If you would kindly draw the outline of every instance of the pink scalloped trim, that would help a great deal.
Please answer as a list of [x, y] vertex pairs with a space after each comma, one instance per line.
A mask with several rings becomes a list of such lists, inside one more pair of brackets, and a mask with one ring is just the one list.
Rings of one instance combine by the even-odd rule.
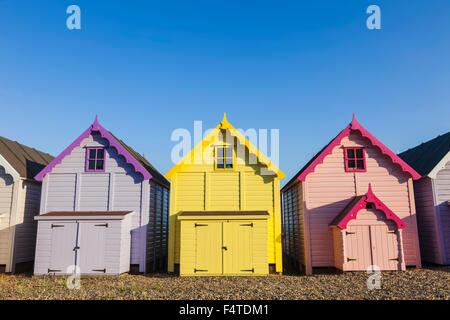
[[126, 162], [134, 167], [136, 172], [138, 172], [142, 174], [145, 180], [152, 178], [151, 174], [132, 156], [128, 152], [110, 133], [99, 124], [97, 116], [92, 125], [86, 130], [71, 144], [59, 155], [52, 161], [40, 172], [36, 175], [34, 179], [38, 181], [42, 181], [43, 177], [48, 173], [67, 156], [70, 155], [74, 148], [79, 146], [84, 139], [88, 137], [94, 131], [98, 131], [102, 137], [106, 139], [112, 147], [116, 148], [117, 152], [125, 158]]
[[402, 229], [407, 226], [405, 222], [401, 219], [383, 203], [380, 199], [376, 197], [372, 190], [370, 183], [369, 185], [369, 190], [354, 206], [340, 221], [337, 225], [340, 229], [346, 229], [349, 222], [350, 221], [357, 218], [357, 213], [361, 210], [368, 207], [366, 206], [370, 203], [374, 205], [376, 209], [381, 211], [386, 215], [386, 219], [394, 221], [396, 224], [398, 229]]
[[334, 148], [340, 144], [343, 138], [350, 135], [351, 131], [359, 131], [363, 137], [369, 139], [372, 145], [378, 147], [383, 155], [387, 155], [391, 159], [394, 164], [398, 164], [402, 169], [405, 172], [410, 174], [414, 180], [420, 179], [421, 175], [414, 170], [399, 157], [377, 139], [360, 124], [356, 119], [355, 115], [353, 115], [353, 120], [321, 153], [298, 177], [297, 179], [301, 181], [305, 181], [306, 177], [309, 173], [314, 172], [316, 166], [322, 163], [325, 157], [330, 154]]

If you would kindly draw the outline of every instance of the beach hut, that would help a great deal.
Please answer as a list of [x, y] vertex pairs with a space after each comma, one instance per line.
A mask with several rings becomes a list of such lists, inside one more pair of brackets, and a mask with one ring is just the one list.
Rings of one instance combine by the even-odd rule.
[[366, 270], [371, 266], [377, 266], [382, 270], [403, 270], [408, 266], [421, 267], [414, 199], [413, 180], [419, 179], [420, 175], [378, 140], [359, 123], [354, 116], [350, 124], [333, 139], [306, 164], [282, 189], [283, 225], [283, 241], [286, 265], [312, 275], [313, 268], [334, 267], [343, 270]]
[[265, 275], [271, 272], [282, 273], [280, 198], [280, 179], [286, 176], [242, 134], [229, 123], [224, 114], [223, 121], [208, 134], [164, 176], [171, 181], [168, 268], [169, 272], [179, 271], [180, 275], [186, 276], [221, 275]]
[[450, 264], [450, 132], [429, 141], [421, 144], [400, 154], [401, 158], [422, 175], [421, 179], [414, 181], [415, 197], [420, 242], [422, 259], [427, 262], [438, 264]]
[[33, 265], [37, 224], [33, 219], [39, 212], [41, 187], [41, 183], [34, 180], [34, 176], [54, 158], [50, 155], [0, 136], [0, 272], [17, 272], [31, 270]]
[[116, 274], [126, 272], [149, 272], [166, 265], [169, 183], [145, 158], [100, 125], [96, 116], [95, 121], [72, 143], [57, 157], [35, 176], [35, 180], [43, 182], [40, 212], [37, 237], [35, 267], [34, 273], [38, 275], [72, 273], [78, 270], [83, 274]]

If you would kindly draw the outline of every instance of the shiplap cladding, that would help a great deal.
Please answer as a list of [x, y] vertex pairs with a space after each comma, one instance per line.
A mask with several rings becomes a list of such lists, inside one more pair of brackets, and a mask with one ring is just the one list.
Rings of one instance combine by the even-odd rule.
[[286, 258], [284, 259], [285, 265], [288, 269], [293, 267], [301, 271], [305, 263], [304, 258], [304, 236], [303, 216], [300, 211], [302, 200], [301, 187], [301, 183], [296, 183], [284, 192], [282, 201], [283, 207], [283, 229], [284, 233], [283, 242], [283, 252]]
[[[308, 211], [309, 221], [311, 256], [312, 267], [334, 266], [333, 235], [328, 225], [346, 205], [351, 198], [367, 192], [369, 183], [372, 184], [373, 191], [379, 199], [408, 225], [403, 232], [403, 245], [405, 261], [407, 266], [413, 266], [420, 265], [420, 261], [417, 261], [418, 244], [416, 240], [416, 225], [415, 210], [410, 201], [410, 195], [414, 192], [408, 183], [410, 178], [400, 167], [392, 163], [392, 160], [382, 154], [379, 149], [375, 147], [358, 133], [352, 132], [349, 136], [342, 139], [341, 144], [333, 149], [332, 153], [326, 156], [322, 164], [317, 165], [314, 171], [306, 177], [307, 192], [305, 203]], [[367, 172], [345, 172], [344, 147], [365, 147]]]
[[436, 204], [436, 212], [438, 221], [438, 225], [440, 229], [439, 236], [441, 237], [442, 249], [442, 259], [444, 264], [450, 264], [450, 204], [449, 206], [450, 198], [450, 162], [448, 162], [444, 168], [438, 172], [434, 181], [435, 194]]
[[436, 215], [433, 191], [433, 184], [432, 179], [428, 177], [423, 178], [414, 182], [415, 199], [416, 205], [420, 245], [422, 258], [424, 261], [438, 263], [443, 263], [439, 249], [439, 241], [438, 237], [439, 233], [438, 224], [436, 220]]
[[19, 213], [16, 217], [16, 225], [14, 245], [14, 259], [16, 263], [28, 262], [34, 260], [35, 248], [36, 240], [37, 224], [34, 218], [39, 212], [41, 192], [41, 185], [35, 182], [23, 181], [22, 184], [21, 195], [18, 210]]
[[169, 193], [167, 189], [153, 182], [150, 185], [150, 208], [149, 223], [147, 226], [147, 257], [146, 262], [153, 271], [166, 265], [167, 253], [168, 218], [169, 202]]
[[9, 265], [10, 261], [10, 234], [11, 230], [10, 225], [11, 213], [13, 198], [13, 194], [14, 182], [12, 176], [6, 174], [4, 168], [0, 166], [0, 265]]
[[[153, 260], [155, 253], [167, 255], [163, 251], [163, 246], [159, 244], [157, 249], [152, 250], [152, 245], [165, 240], [166, 235], [156, 237], [148, 230], [153, 230], [151, 213], [156, 210], [156, 217], [162, 212], [163, 202], [168, 200], [168, 190], [155, 183], [144, 180], [140, 173], [136, 173], [134, 167], [126, 163], [125, 158], [117, 153], [116, 149], [109, 146], [109, 142], [98, 134], [93, 133], [72, 150], [71, 154], [67, 156], [48, 173], [44, 177], [44, 185], [46, 185], [46, 193], [43, 197], [44, 202], [41, 208], [41, 214], [52, 211], [118, 211], [126, 210], [133, 211], [131, 218], [131, 256], [130, 263], [138, 265], [141, 272], [145, 271], [146, 264]], [[105, 172], [85, 172], [86, 147], [105, 147]], [[159, 216], [156, 222], [160, 230], [167, 232], [167, 227], [163, 228]], [[150, 240], [146, 239], [150, 234], [154, 238]], [[152, 258], [146, 255], [152, 251]], [[156, 196], [151, 196], [152, 192], [156, 192]], [[160, 196], [163, 192], [167, 196]], [[154, 210], [153, 205], [159, 207]], [[164, 188], [164, 192], [158, 190]], [[154, 185], [153, 189], [150, 184]]]

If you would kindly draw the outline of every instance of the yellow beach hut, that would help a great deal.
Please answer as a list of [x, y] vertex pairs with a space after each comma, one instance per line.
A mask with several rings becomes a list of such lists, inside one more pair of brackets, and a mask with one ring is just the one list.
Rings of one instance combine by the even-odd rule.
[[281, 221], [280, 206], [280, 179], [284, 178], [285, 174], [229, 123], [225, 115], [219, 125], [215, 128], [164, 176], [171, 181], [171, 192], [169, 226], [168, 272], [178, 272], [183, 276], [224, 275], [265, 275], [271, 272], [282, 273]]

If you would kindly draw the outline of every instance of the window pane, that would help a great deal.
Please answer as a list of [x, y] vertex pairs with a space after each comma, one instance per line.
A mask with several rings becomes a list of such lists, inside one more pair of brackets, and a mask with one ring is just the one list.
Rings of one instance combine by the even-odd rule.
[[229, 147], [227, 148], [226, 149], [226, 157], [233, 157], [233, 149]]
[[355, 160], [348, 160], [348, 168], [350, 169], [354, 169], [355, 167]]
[[365, 169], [364, 166], [364, 161], [362, 160], [357, 160], [357, 169], [361, 169], [361, 170]]
[[89, 160], [88, 165], [88, 169], [90, 170], [94, 170], [95, 168], [95, 160]]
[[224, 157], [224, 148], [217, 148], [217, 157], [220, 158]]
[[97, 159], [104, 159], [104, 149], [97, 149]]
[[355, 158], [355, 150], [353, 149], [347, 149], [347, 157], [350, 158]]
[[97, 160], [96, 169], [97, 170], [103, 170], [104, 166], [104, 161], [102, 160]]
[[89, 149], [89, 159], [95, 159], [96, 157], [96, 149]]
[[361, 158], [359, 159], [363, 158], [363, 151], [360, 147], [359, 149], [356, 149], [356, 158]]
[[223, 169], [224, 167], [223, 161], [222, 163], [217, 163], [217, 168]]
[[233, 168], [233, 159], [231, 158], [227, 158], [226, 161], [226, 168]]

